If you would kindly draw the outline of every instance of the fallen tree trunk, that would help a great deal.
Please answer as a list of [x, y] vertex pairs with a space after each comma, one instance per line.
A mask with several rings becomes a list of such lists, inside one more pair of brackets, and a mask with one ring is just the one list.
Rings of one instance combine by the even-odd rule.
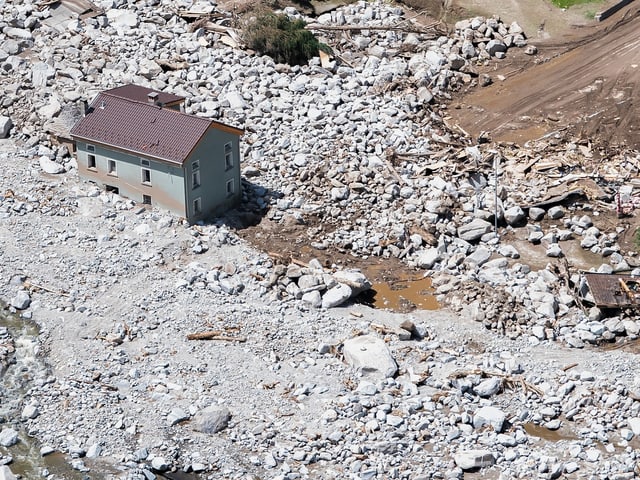
[[187, 337], [188, 340], [209, 340], [232, 341], [244, 342], [247, 340], [246, 337], [240, 336], [229, 336], [224, 334], [220, 331], [210, 331], [188, 334]]

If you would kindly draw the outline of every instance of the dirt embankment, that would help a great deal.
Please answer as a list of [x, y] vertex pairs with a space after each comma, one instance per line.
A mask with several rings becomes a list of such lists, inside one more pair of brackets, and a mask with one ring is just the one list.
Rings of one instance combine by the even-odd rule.
[[[542, 45], [539, 55], [534, 60], [514, 60], [502, 67], [498, 65], [494, 74], [496, 83], [488, 88], [478, 89], [455, 104], [451, 112], [458, 123], [473, 134], [485, 131], [495, 140], [523, 142], [557, 130], [568, 130], [586, 139], [636, 148], [640, 145], [640, 104], [637, 100], [640, 80], [640, 5], [636, 4], [625, 9], [604, 23], [591, 26], [573, 34], [573, 38], [564, 43], [558, 42]], [[505, 76], [504, 82], [499, 80], [500, 72]]]

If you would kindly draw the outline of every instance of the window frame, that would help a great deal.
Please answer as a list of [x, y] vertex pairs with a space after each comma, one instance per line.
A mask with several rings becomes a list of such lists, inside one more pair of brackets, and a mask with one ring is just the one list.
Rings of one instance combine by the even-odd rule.
[[[151, 175], [151, 169], [149, 168], [143, 168], [142, 166], [141, 171], [141, 183], [146, 185], [150, 185], [152, 184]], [[147, 177], [149, 178], [147, 180], [146, 176]], [[144, 174], [146, 173], [147, 175]]]
[[97, 171], [97, 162], [95, 154], [89, 153], [87, 155], [87, 168], [88, 170]]
[[117, 169], [117, 164], [116, 160], [110, 159], [108, 159], [108, 175], [116, 177], [118, 176]]
[[227, 142], [224, 146], [225, 171], [227, 171], [233, 168], [234, 167], [233, 148], [233, 143], [231, 142]]
[[152, 205], [152, 199], [151, 195], [142, 194], [142, 204], [147, 205]]
[[96, 150], [95, 145], [91, 144], [87, 144], [87, 152], [95, 153]]
[[195, 215], [201, 214], [202, 212], [202, 202], [201, 197], [198, 197], [193, 200], [193, 211]]
[[201, 178], [200, 171], [196, 170], [192, 172], [192, 190], [194, 190], [200, 187], [201, 185]]
[[235, 193], [235, 179], [232, 178], [227, 180], [225, 185], [226, 191], [226, 196], [229, 197], [233, 196]]
[[146, 167], [150, 167], [150, 160], [142, 158], [140, 158], [140, 162], [141, 166]]

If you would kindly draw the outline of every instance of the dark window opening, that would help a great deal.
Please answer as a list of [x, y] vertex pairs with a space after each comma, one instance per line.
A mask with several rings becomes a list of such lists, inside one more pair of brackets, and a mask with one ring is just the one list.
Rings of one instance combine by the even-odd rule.
[[96, 159], [95, 155], [89, 154], [87, 158], [87, 167], [90, 169], [96, 169]]
[[151, 196], [149, 195], [143, 195], [142, 199], [143, 197], [142, 203], [147, 205], [151, 205], [152, 201], [151, 200]]
[[143, 168], [142, 171], [142, 182], [145, 183], [150, 184], [151, 182], [151, 171], [148, 169]]
[[106, 191], [112, 193], [119, 194], [119, 188], [115, 186], [109, 185], [105, 185], [105, 187]]

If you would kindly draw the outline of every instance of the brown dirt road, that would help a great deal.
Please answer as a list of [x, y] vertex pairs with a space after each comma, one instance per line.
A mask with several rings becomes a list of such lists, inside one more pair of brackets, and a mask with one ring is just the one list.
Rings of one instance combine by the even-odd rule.
[[531, 66], [532, 60], [520, 55], [501, 66], [496, 64], [492, 75], [496, 80], [498, 72], [505, 74], [506, 79], [483, 89], [477, 89], [452, 105], [451, 114], [456, 122], [473, 135], [483, 131], [488, 132], [494, 141], [515, 141], [519, 143], [558, 130], [567, 130], [581, 137], [610, 144], [640, 148], [640, 12], [640, 5], [635, 2], [607, 21], [578, 29], [566, 43], [559, 42], [543, 44], [537, 57], [538, 64]]

